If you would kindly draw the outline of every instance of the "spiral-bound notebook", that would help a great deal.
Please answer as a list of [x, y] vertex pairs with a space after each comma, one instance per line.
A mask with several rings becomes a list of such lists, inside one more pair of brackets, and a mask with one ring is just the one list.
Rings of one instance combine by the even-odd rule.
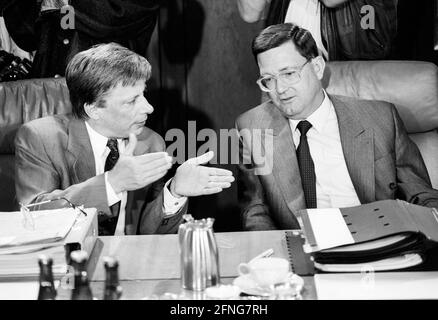
[[286, 242], [287, 246], [290, 264], [293, 272], [301, 276], [309, 276], [315, 274], [314, 264], [311, 259], [311, 255], [303, 251], [303, 245], [305, 241], [301, 234], [290, 231], [285, 231]]

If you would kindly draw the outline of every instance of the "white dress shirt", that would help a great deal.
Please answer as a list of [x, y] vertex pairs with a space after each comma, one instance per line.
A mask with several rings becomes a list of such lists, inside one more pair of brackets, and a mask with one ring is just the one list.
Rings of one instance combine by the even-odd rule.
[[[85, 122], [88, 134], [89, 135], [95, 161], [96, 175], [104, 173], [105, 163], [110, 150], [107, 146], [108, 138], [98, 133], [86, 122]], [[108, 205], [109, 206], [121, 201], [120, 209], [116, 228], [115, 235], [125, 235], [125, 218], [126, 214], [125, 210], [127, 199], [127, 193], [126, 191], [116, 194], [107, 177], [108, 172], [105, 172], [105, 182]], [[170, 192], [168, 188], [171, 178], [165, 185], [163, 199], [163, 211], [165, 216], [169, 216], [178, 212], [183, 206], [187, 200], [187, 197], [175, 198]], [[117, 139], [119, 153], [124, 153], [126, 140], [121, 139]]]
[[316, 43], [318, 48], [321, 52], [323, 56], [327, 59], [328, 53], [323, 43], [321, 33], [321, 5], [320, 0], [292, 0], [289, 4], [286, 14], [284, 23], [291, 22], [309, 31], [312, 35]]
[[[314, 163], [316, 180], [317, 208], [336, 208], [360, 205], [360, 203], [347, 168], [341, 143], [337, 118], [335, 110], [332, 103], [324, 91], [325, 97], [320, 107], [309, 116], [306, 120], [310, 122], [312, 126], [307, 133], [307, 138], [312, 159]], [[289, 120], [295, 146], [299, 145], [301, 133], [297, 128], [298, 123], [302, 120], [293, 120]]]

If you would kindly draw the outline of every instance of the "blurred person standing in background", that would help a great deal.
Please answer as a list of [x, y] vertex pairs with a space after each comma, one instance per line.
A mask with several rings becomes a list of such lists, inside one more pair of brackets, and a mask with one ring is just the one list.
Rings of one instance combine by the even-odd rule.
[[[37, 0], [27, 1], [11, 0], [5, 7], [4, 11], [6, 23], [13, 35], [15, 29], [20, 29], [18, 36], [23, 41], [18, 41], [28, 51], [36, 51], [33, 64], [32, 77], [37, 78], [50, 77], [58, 75], [63, 77], [68, 61], [77, 53], [87, 49], [96, 44], [112, 42], [118, 43], [141, 55], [145, 56], [156, 22], [159, 10], [159, 0], [101, 0], [97, 1], [77, 0]], [[29, 12], [29, 6], [36, 9]]]
[[397, 6], [398, 0], [254, 0], [238, 0], [238, 9], [243, 20], [250, 23], [265, 19], [265, 26], [286, 22], [290, 22], [310, 31], [317, 45], [318, 49], [325, 60], [375, 60], [386, 59], [390, 56], [397, 30]]

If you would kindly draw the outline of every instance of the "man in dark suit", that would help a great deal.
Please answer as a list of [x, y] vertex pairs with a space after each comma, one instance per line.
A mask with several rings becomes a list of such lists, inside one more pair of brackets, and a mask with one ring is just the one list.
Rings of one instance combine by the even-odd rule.
[[[235, 123], [240, 133], [241, 146], [240, 152], [244, 162], [239, 168], [238, 187], [244, 230], [291, 229], [300, 228], [296, 218], [298, 210], [308, 208], [348, 207], [385, 199], [399, 199], [425, 206], [438, 206], [438, 191], [432, 189], [429, 177], [418, 148], [408, 137], [398, 113], [392, 104], [380, 101], [368, 101], [339, 96], [329, 96], [322, 88], [321, 81], [325, 66], [323, 58], [319, 56], [315, 42], [308, 31], [292, 24], [281, 24], [267, 27], [254, 39], [252, 49], [260, 70], [260, 77], [257, 82], [262, 90], [268, 93], [270, 100], [242, 114]], [[260, 156], [253, 144], [260, 144], [266, 161], [260, 166]], [[254, 134], [261, 131], [261, 135]]]
[[75, 204], [98, 208], [99, 235], [107, 235], [168, 233], [176, 232], [187, 207], [187, 197], [216, 193], [229, 186], [234, 179], [229, 170], [199, 166], [214, 157], [211, 152], [185, 162], [177, 170], [175, 176], [166, 183], [162, 179], [170, 168], [172, 159], [165, 151], [165, 143], [158, 134], [144, 126], [149, 114], [154, 110], [144, 96], [146, 81], [150, 78], [151, 66], [145, 58], [117, 44], [111, 43], [95, 46], [74, 56], [66, 68], [66, 79], [74, 115], [51, 116], [28, 122], [21, 127], [16, 137], [16, 190], [18, 201], [27, 204], [64, 197]]

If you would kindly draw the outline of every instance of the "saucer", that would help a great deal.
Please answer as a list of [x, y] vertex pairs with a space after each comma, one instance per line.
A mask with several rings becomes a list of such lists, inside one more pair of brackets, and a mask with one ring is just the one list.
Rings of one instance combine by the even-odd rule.
[[240, 288], [234, 285], [223, 285], [219, 284], [219, 285], [206, 288], [205, 293], [208, 298], [213, 299], [225, 300], [226, 299], [238, 299], [241, 291]]
[[[257, 283], [252, 279], [250, 275], [246, 274], [238, 277], [234, 279], [233, 284], [238, 287], [239, 287], [242, 292], [249, 295], [256, 296], [269, 296], [273, 293], [269, 289], [263, 288], [257, 285]], [[304, 285], [304, 280], [299, 276], [291, 272], [290, 271], [284, 281], [279, 283], [275, 284], [275, 287], [287, 284], [291, 285], [295, 290], [295, 294], [300, 294], [302, 289]]]

